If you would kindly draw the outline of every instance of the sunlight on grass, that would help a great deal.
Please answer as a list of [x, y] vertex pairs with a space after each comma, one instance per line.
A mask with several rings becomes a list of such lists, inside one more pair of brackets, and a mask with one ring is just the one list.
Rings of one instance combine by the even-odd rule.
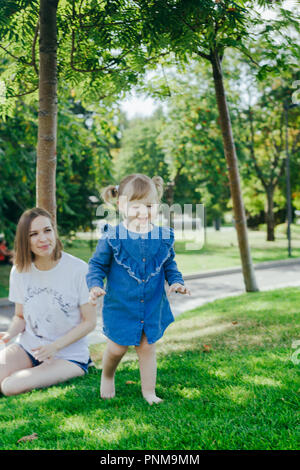
[[214, 371], [215, 370], [209, 372], [209, 373], [216, 376], [217, 377], [223, 378], [227, 378], [231, 375], [228, 373], [227, 373], [223, 370], [216, 370]]
[[136, 435], [155, 432], [153, 425], [144, 423], [138, 423], [133, 419], [127, 419], [126, 424], [126, 428], [124, 428], [124, 424], [122, 420], [118, 419], [114, 419], [109, 426], [90, 429], [87, 429], [87, 436], [90, 435], [94, 439], [98, 439], [100, 446], [104, 441], [106, 446], [110, 444], [117, 444], [121, 440], [129, 440]]
[[201, 389], [193, 388], [188, 388], [184, 387], [179, 391], [179, 395], [180, 395], [185, 398], [200, 398], [202, 394]]
[[230, 386], [226, 388], [225, 388], [223, 392], [224, 394], [234, 402], [238, 404], [246, 404], [251, 399], [253, 399], [254, 395], [255, 394], [251, 391], [246, 389], [240, 386]]
[[[177, 318], [157, 345], [158, 359], [157, 394], [165, 400], [158, 406], [149, 406], [142, 397], [138, 360], [133, 346], [121, 362], [116, 375], [116, 397], [112, 400], [99, 399], [100, 370], [92, 369], [87, 376], [43, 390], [37, 390], [19, 397], [0, 397], [0, 449], [90, 449], [149, 449], [212, 449], [267, 449], [297, 449], [299, 443], [295, 431], [299, 424], [297, 415], [299, 390], [298, 372], [300, 366], [292, 362], [292, 341], [300, 336], [300, 288], [288, 288], [222, 299], [185, 313]], [[99, 369], [105, 344], [96, 344], [91, 347], [91, 355]], [[17, 444], [17, 439], [35, 432], [40, 436], [36, 441]], [[206, 351], [203, 345], [211, 345]]]
[[218, 334], [228, 329], [235, 328], [235, 327], [236, 326], [231, 323], [222, 323], [218, 324], [215, 324], [215, 325], [204, 328], [199, 328], [189, 332], [181, 333], [180, 340], [181, 341], [185, 341], [191, 339], [198, 338], [204, 336], [208, 336]]
[[281, 387], [282, 385], [282, 383], [278, 381], [268, 377], [258, 376], [257, 375], [252, 377], [250, 376], [243, 376], [243, 381], [244, 381], [255, 384], [256, 385], [267, 385], [277, 387]]
[[60, 424], [60, 428], [62, 431], [77, 430], [84, 430], [86, 427], [86, 419], [85, 419], [81, 416], [80, 416], [74, 415], [76, 416], [71, 416], [64, 419], [62, 424]]

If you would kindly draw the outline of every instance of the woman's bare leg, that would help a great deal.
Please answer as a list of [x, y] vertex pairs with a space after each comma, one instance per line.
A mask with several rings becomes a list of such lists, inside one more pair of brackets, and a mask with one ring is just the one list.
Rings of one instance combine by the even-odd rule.
[[114, 380], [116, 368], [124, 355], [128, 350], [128, 346], [119, 345], [107, 338], [107, 345], [103, 355], [100, 394], [101, 398], [106, 399], [113, 398], [115, 395], [115, 382]]
[[138, 355], [140, 371], [141, 381], [142, 394], [145, 399], [149, 404], [158, 403], [164, 400], [156, 396], [155, 388], [156, 386], [156, 375], [157, 371], [156, 354], [156, 344], [148, 344], [147, 338], [144, 332], [143, 332], [141, 340], [140, 345], [135, 347]]
[[16, 344], [12, 344], [3, 349], [0, 353], [0, 389], [1, 391], [2, 381], [12, 374], [19, 370], [27, 369], [32, 368], [32, 363], [29, 357], [22, 347]]
[[69, 361], [62, 359], [54, 359], [48, 362], [44, 362], [38, 366], [27, 369], [19, 370], [6, 378], [1, 382], [2, 393], [7, 396], [16, 395], [38, 388], [44, 388], [59, 383], [64, 382], [73, 378], [84, 375], [84, 371], [77, 365]]

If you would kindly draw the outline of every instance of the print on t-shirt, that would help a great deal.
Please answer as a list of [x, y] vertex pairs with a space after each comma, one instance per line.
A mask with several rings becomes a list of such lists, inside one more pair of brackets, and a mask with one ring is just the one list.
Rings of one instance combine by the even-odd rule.
[[[42, 340], [51, 341], [56, 335], [65, 333], [71, 329], [73, 325], [70, 319], [70, 312], [74, 306], [70, 302], [65, 300], [60, 292], [51, 288], [46, 287], [42, 288], [37, 286], [31, 287], [28, 286], [24, 298], [24, 314], [25, 318], [28, 323], [29, 330], [37, 337]], [[59, 333], [57, 330], [59, 324]]]

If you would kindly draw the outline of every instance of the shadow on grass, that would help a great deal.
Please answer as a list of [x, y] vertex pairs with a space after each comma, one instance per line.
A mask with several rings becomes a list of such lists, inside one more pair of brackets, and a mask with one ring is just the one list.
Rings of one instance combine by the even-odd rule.
[[[297, 444], [290, 434], [297, 424], [296, 413], [297, 408], [296, 391], [296, 371], [291, 367], [283, 366], [278, 372], [278, 360], [268, 353], [261, 352], [245, 358], [241, 353], [224, 360], [223, 354], [208, 355], [194, 351], [186, 351], [179, 356], [174, 352], [159, 361], [157, 394], [166, 400], [161, 405], [150, 407], [141, 397], [137, 363], [134, 369], [125, 363], [121, 365], [116, 378], [117, 397], [109, 401], [100, 400], [98, 394], [100, 371], [95, 370], [87, 376], [43, 391], [34, 391], [20, 399], [11, 397], [8, 402], [10, 409], [14, 409], [14, 419], [6, 427], [2, 448], [21, 448], [15, 444], [17, 438], [37, 431], [40, 440], [22, 444], [22, 448], [107, 449], [171, 449], [252, 448], [292, 448]], [[136, 382], [126, 386], [127, 380]]]
[[[100, 369], [91, 369], [88, 375], [45, 390], [37, 390], [19, 397], [0, 398], [1, 449], [182, 449], [297, 449], [297, 397], [299, 386], [297, 380], [298, 368], [292, 362], [290, 345], [285, 341], [295, 335], [300, 292], [296, 290], [286, 289], [280, 292], [257, 293], [241, 300], [235, 297], [216, 302], [179, 317], [170, 327], [167, 334], [158, 345], [158, 369], [157, 392], [165, 401], [159, 405], [149, 406], [141, 396], [138, 365], [135, 354], [130, 351], [127, 359], [121, 363], [116, 375], [116, 399], [103, 401], [99, 397]], [[17, 439], [34, 432], [39, 436], [38, 440], [17, 445]], [[212, 347], [209, 353], [203, 352], [203, 342], [210, 343]], [[271, 343], [266, 340], [269, 333], [274, 332]], [[238, 324], [232, 324], [231, 318], [238, 318]], [[225, 324], [230, 326], [225, 329], [217, 328]], [[203, 330], [208, 327], [210, 331], [203, 335]]]

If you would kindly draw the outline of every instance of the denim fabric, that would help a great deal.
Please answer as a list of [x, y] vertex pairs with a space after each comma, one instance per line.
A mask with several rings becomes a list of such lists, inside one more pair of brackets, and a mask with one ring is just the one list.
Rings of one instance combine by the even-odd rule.
[[86, 278], [89, 289], [95, 286], [104, 287], [104, 279], [107, 279], [102, 313], [103, 317], [103, 333], [110, 339], [120, 345], [139, 345], [143, 329], [149, 344], [156, 342], [163, 334], [167, 327], [174, 319], [165, 290], [165, 280], [170, 285], [177, 282], [183, 285], [184, 281], [175, 261], [174, 242], [174, 232], [171, 228], [155, 226], [146, 235], [128, 231], [121, 222], [116, 228], [106, 224], [103, 228], [103, 233], [97, 245], [96, 250], [89, 262], [89, 270]]
[[[36, 367], [43, 363], [42, 362], [38, 360], [30, 353], [20, 344], [18, 344], [26, 353], [30, 359], [32, 363], [32, 367]], [[67, 360], [74, 363], [83, 369], [85, 373], [88, 373], [88, 368], [90, 363], [91, 365], [92, 361], [90, 357], [87, 363], [84, 363], [73, 360]]]

